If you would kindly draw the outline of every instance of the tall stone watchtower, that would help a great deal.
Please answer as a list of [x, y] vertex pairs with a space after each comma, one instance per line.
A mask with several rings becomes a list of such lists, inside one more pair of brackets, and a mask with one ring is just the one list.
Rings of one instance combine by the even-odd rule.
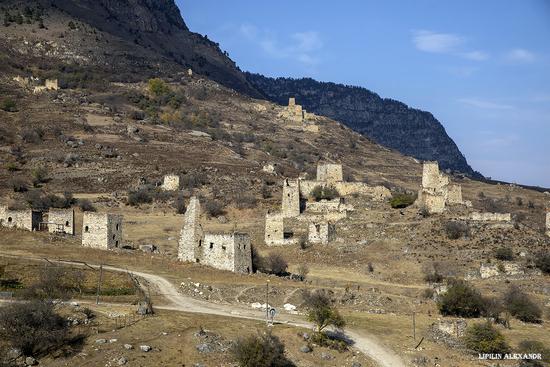
[[85, 212], [83, 217], [82, 238], [82, 246], [104, 249], [108, 249], [121, 247], [122, 243], [122, 216], [113, 214]]
[[300, 199], [299, 180], [293, 180], [285, 179], [283, 183], [282, 211], [282, 217], [295, 217], [300, 215]]
[[423, 189], [427, 189], [438, 190], [440, 187], [440, 178], [438, 162], [424, 162], [423, 166], [422, 185]]
[[546, 234], [549, 238], [550, 236], [550, 209], [547, 209], [546, 216]]
[[178, 259], [181, 261], [188, 261], [195, 262], [198, 257], [196, 253], [198, 247], [200, 247], [202, 239], [202, 231], [200, 225], [200, 211], [201, 211], [199, 199], [194, 196], [192, 196], [184, 216], [184, 223], [181, 231], [178, 248]]

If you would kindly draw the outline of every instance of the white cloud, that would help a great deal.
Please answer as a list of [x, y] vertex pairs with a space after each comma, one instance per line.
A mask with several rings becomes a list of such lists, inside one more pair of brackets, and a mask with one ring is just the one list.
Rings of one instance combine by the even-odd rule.
[[463, 36], [451, 33], [442, 33], [425, 30], [413, 31], [413, 37], [412, 41], [417, 49], [424, 52], [452, 55], [475, 61], [483, 61], [489, 59], [489, 55], [486, 51], [478, 50], [469, 51], [465, 49], [467, 41]]
[[483, 61], [488, 59], [489, 58], [489, 54], [483, 51], [475, 50], [477, 51], [473, 51], [462, 53], [461, 56], [467, 59], [473, 60], [476, 61]]
[[516, 48], [509, 51], [505, 56], [508, 61], [524, 63], [529, 63], [534, 61], [536, 57], [534, 53], [525, 49], [520, 48]]
[[323, 48], [323, 42], [318, 32], [314, 31], [306, 31], [293, 33], [282, 39], [272, 32], [265, 30], [259, 30], [256, 26], [244, 24], [240, 26], [240, 32], [243, 37], [256, 44], [261, 48], [264, 53], [274, 58], [294, 60], [307, 66], [312, 66], [318, 64], [320, 60], [317, 53]]
[[482, 109], [499, 110], [509, 110], [514, 109], [514, 106], [506, 104], [499, 103], [475, 98], [462, 98], [458, 100], [459, 102], [466, 105]]

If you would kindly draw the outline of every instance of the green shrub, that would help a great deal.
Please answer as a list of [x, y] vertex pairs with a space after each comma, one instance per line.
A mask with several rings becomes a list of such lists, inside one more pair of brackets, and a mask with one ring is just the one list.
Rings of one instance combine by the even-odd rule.
[[465, 281], [456, 279], [451, 281], [447, 291], [439, 296], [438, 306], [439, 310], [442, 315], [447, 315], [463, 317], [478, 317], [484, 313], [486, 309], [484, 300], [479, 292]]
[[83, 212], [95, 212], [96, 210], [91, 201], [87, 199], [78, 199], [78, 204], [80, 208]]
[[184, 214], [186, 211], [185, 199], [184, 197], [180, 192], [176, 198], [174, 202], [174, 207], [176, 211], [177, 214]]
[[8, 181], [8, 184], [14, 192], [23, 192], [27, 191], [27, 184], [23, 179], [19, 178], [13, 178]]
[[315, 186], [311, 192], [310, 196], [316, 201], [325, 200], [332, 200], [340, 196], [339, 192], [332, 186], [325, 186], [317, 185], [319, 186]]
[[525, 340], [520, 342], [517, 349], [519, 353], [528, 354], [542, 354], [542, 360], [527, 360], [523, 361], [520, 367], [539, 367], [550, 366], [550, 348], [545, 346], [542, 342], [533, 340]]
[[324, 290], [317, 290], [312, 292], [306, 292], [304, 295], [305, 306], [307, 310], [307, 319], [315, 324], [318, 333], [322, 333], [325, 328], [329, 326], [333, 326], [339, 329], [343, 328], [345, 325], [345, 321], [334, 305], [328, 293]]
[[151, 203], [153, 200], [151, 193], [146, 189], [137, 189], [139, 190], [131, 191], [129, 192], [127, 201], [129, 205], [134, 206], [138, 206], [141, 204], [147, 203]]
[[14, 162], [8, 162], [5, 167], [8, 172], [14, 172], [18, 170], [18, 167], [16, 163]]
[[394, 193], [390, 199], [390, 204], [392, 208], [405, 208], [411, 205], [415, 202], [417, 196], [405, 193]]
[[504, 303], [505, 307], [511, 315], [524, 322], [536, 323], [540, 322], [542, 312], [540, 308], [530, 299], [528, 295], [523, 292], [516, 286], [511, 286], [504, 297]]
[[535, 264], [542, 272], [546, 274], [550, 274], [550, 253], [546, 252], [542, 252], [537, 255], [537, 256], [535, 260]]
[[157, 78], [153, 78], [155, 79], [150, 79], [148, 82], [148, 88], [150, 93], [157, 97], [160, 97], [169, 93], [170, 92], [170, 88], [168, 84], [161, 79]]
[[468, 236], [469, 232], [469, 228], [467, 224], [465, 223], [454, 221], [449, 221], [445, 224], [444, 228], [448, 238], [454, 240], [458, 239], [462, 237]]
[[283, 343], [275, 336], [269, 332], [264, 334], [257, 336], [250, 336], [238, 339], [232, 349], [232, 354], [240, 367], [290, 367], [295, 365], [285, 358], [285, 348]]
[[504, 336], [499, 331], [494, 328], [490, 322], [482, 323], [475, 324], [467, 328], [464, 338], [465, 344], [468, 348], [479, 353], [491, 353], [495, 354], [499, 353], [503, 354], [509, 352], [510, 348], [506, 342]]
[[16, 112], [18, 111], [17, 106], [14, 100], [7, 98], [0, 102], [0, 109], [1, 109], [7, 112]]
[[266, 260], [266, 264], [270, 273], [275, 275], [282, 276], [287, 274], [288, 264], [286, 260], [285, 260], [283, 256], [277, 253], [270, 253]]
[[510, 261], [514, 259], [514, 255], [512, 249], [508, 247], [501, 247], [495, 250], [495, 258], [499, 260], [506, 261]]
[[211, 217], [217, 217], [221, 215], [225, 212], [224, 207], [222, 203], [216, 200], [210, 199], [206, 199], [204, 203], [205, 212]]
[[48, 171], [46, 167], [42, 166], [36, 168], [32, 170], [33, 184], [36, 187], [43, 183], [49, 182], [48, 181]]

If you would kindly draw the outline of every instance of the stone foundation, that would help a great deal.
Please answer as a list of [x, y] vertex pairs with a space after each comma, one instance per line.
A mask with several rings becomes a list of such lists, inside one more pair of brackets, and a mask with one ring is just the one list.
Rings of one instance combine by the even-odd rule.
[[475, 212], [470, 214], [469, 219], [473, 221], [494, 222], [511, 222], [511, 214], [509, 213], [499, 213], [479, 212]]
[[335, 225], [328, 222], [322, 223], [316, 223], [312, 222], [309, 226], [308, 237], [308, 242], [315, 244], [327, 244], [335, 240], [336, 234]]
[[161, 185], [161, 189], [165, 191], [175, 191], [179, 190], [180, 186], [180, 177], [177, 175], [166, 175], [163, 180], [163, 184]]

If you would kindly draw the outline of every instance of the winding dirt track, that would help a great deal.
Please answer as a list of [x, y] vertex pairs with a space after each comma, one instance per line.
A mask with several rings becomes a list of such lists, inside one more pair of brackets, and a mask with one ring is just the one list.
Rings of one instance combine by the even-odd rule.
[[[156, 308], [185, 312], [207, 314], [237, 318], [241, 318], [265, 321], [265, 312], [232, 305], [217, 304], [192, 298], [179, 293], [176, 287], [164, 277], [158, 275], [125, 269], [113, 266], [103, 266], [103, 269], [112, 271], [130, 273], [146, 281], [158, 291], [163, 297], [166, 303], [163, 305], [155, 305]], [[374, 336], [365, 334], [364, 332], [352, 329], [346, 329], [346, 336], [354, 342], [353, 346], [375, 361], [381, 367], [407, 367], [396, 353], [376, 340]], [[311, 329], [313, 325], [295, 318], [291, 315], [279, 314], [276, 321], [282, 323], [298, 327], [307, 328]], [[24, 256], [18, 256], [6, 254], [0, 256], [39, 261], [44, 261], [44, 259]], [[84, 266], [83, 263], [71, 261], [59, 260], [49, 260], [52, 262], [67, 264], [78, 266]], [[94, 268], [99, 268], [99, 265], [86, 264]]]

